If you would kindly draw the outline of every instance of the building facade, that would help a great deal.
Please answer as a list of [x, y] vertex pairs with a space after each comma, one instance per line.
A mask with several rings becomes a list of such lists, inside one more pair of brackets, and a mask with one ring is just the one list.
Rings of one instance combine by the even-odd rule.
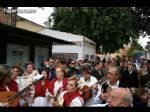
[[62, 58], [67, 60], [71, 59], [78, 60], [82, 60], [86, 59], [90, 60], [94, 60], [96, 55], [96, 43], [84, 36], [80, 35], [76, 35], [69, 33], [57, 31], [48, 29], [45, 29], [38, 32], [41, 34], [42, 34], [54, 37], [55, 38], [60, 39], [71, 42], [75, 43], [75, 45], [66, 45], [60, 44], [62, 45], [55, 43], [53, 44], [52, 49], [52, 54], [53, 58]]
[[[13, 16], [9, 14], [4, 11], [5, 8], [0, 7], [0, 47], [1, 51], [0, 56], [0, 64], [6, 64], [10, 66], [17, 63], [20, 64], [21, 67], [24, 67], [25, 62], [30, 61], [34, 62], [35, 63], [35, 67], [37, 68], [41, 66], [41, 62], [48, 58], [52, 56], [52, 46], [53, 42], [55, 42], [63, 44], [73, 44], [70, 42], [58, 39], [48, 36], [37, 33], [36, 32], [44, 28], [45, 27], [43, 27], [25, 19], [18, 16], [17, 17], [15, 20], [15, 16]], [[13, 22], [14, 20], [14, 24]]]

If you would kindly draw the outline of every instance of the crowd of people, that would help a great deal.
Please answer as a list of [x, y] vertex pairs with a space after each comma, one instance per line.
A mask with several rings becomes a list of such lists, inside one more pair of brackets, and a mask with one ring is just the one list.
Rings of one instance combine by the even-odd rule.
[[105, 60], [105, 57], [102, 61], [99, 57], [95, 57], [97, 58], [93, 61], [85, 59], [86, 60], [74, 60], [70, 59], [67, 63], [64, 59], [54, 59], [50, 58], [43, 61], [40, 68], [35, 68], [34, 63], [30, 62], [25, 63], [25, 69], [20, 68], [19, 64], [16, 64], [11, 67], [7, 65], [3, 64], [0, 65], [0, 106], [3, 107], [19, 106], [20, 107], [150, 107], [150, 64], [148, 60], [141, 58], [138, 60], [134, 61], [133, 58], [121, 58], [119, 57]]

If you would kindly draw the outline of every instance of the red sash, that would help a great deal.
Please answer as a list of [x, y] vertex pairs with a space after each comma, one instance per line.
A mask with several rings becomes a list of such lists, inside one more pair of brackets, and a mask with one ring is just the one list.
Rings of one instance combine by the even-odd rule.
[[[7, 83], [7, 85], [10, 91], [18, 92], [18, 86], [17, 82], [11, 79], [11, 82]], [[3, 91], [7, 91], [5, 87], [4, 88], [3, 84], [0, 83], [0, 91], [2, 92]]]
[[41, 96], [45, 97], [45, 93], [47, 88], [49, 87], [47, 86], [51, 83], [50, 82], [48, 79], [44, 82], [46, 83], [42, 86], [42, 80], [40, 81], [36, 84], [35, 85], [35, 96], [34, 94], [35, 97], [40, 96]]
[[70, 92], [65, 93], [63, 97], [64, 99], [64, 105], [65, 107], [69, 107], [71, 102], [72, 102], [73, 98], [74, 100], [75, 98], [80, 96], [81, 98], [81, 95], [78, 90], [72, 93], [68, 93]]
[[[57, 80], [55, 77], [50, 83], [48, 89], [53, 95], [54, 93], [54, 84]], [[63, 91], [64, 90], [66, 90], [67, 82], [68, 82], [68, 78], [64, 78], [62, 84]], [[60, 87], [59, 91], [61, 89]]]

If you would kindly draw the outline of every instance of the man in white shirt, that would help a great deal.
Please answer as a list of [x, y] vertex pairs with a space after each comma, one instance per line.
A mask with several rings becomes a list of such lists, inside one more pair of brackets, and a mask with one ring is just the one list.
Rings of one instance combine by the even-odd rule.
[[85, 106], [88, 106], [94, 104], [94, 100], [93, 102], [94, 98], [93, 100], [94, 97], [92, 96], [96, 95], [97, 91], [96, 90], [97, 84], [96, 84], [98, 81], [95, 77], [90, 75], [91, 71], [91, 66], [87, 63], [86, 63], [81, 66], [82, 74], [84, 76], [80, 77], [79, 83], [81, 83], [79, 85], [81, 89], [85, 86], [88, 86], [91, 90], [92, 88], [92, 93], [90, 94], [92, 94], [91, 98], [90, 98], [86, 101], [85, 102]]
[[[106, 101], [109, 97], [109, 93], [105, 92], [107, 91], [104, 92], [103, 84], [104, 86], [104, 84], [111, 88], [117, 88], [121, 86], [124, 86], [122, 85], [121, 85], [119, 80], [120, 76], [120, 75], [119, 71], [117, 67], [110, 67], [108, 70], [108, 75], [107, 73], [106, 81], [104, 81], [101, 85], [100, 87], [99, 85], [99, 90], [95, 98], [94, 99], [94, 104], [101, 104], [108, 103]], [[105, 89], [107, 89], [106, 87]]]

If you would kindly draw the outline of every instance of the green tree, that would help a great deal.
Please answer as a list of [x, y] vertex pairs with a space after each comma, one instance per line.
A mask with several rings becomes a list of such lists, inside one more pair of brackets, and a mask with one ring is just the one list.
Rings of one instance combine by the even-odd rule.
[[143, 47], [139, 44], [137, 40], [133, 40], [131, 44], [131, 46], [128, 51], [128, 56], [134, 56], [135, 53], [139, 52], [143, 53], [141, 52], [145, 52], [144, 51]]
[[100, 50], [100, 44], [103, 48], [103, 52], [109, 52], [111, 53], [123, 47], [123, 44], [127, 44], [132, 40], [129, 38], [136, 39], [139, 37], [139, 33], [137, 27], [137, 17], [134, 12], [134, 10], [129, 7], [58, 7], [54, 8], [54, 12], [50, 15], [48, 22], [50, 26], [51, 24], [53, 25], [48, 27], [52, 29], [53, 29], [80, 35], [83, 35], [96, 42], [97, 44], [96, 48], [98, 53]]
[[131, 9], [133, 9], [133, 12], [136, 17], [137, 23], [138, 23], [137, 26], [138, 24], [137, 30], [138, 30], [140, 35], [144, 37], [147, 35], [150, 35], [150, 7], [136, 7]]

